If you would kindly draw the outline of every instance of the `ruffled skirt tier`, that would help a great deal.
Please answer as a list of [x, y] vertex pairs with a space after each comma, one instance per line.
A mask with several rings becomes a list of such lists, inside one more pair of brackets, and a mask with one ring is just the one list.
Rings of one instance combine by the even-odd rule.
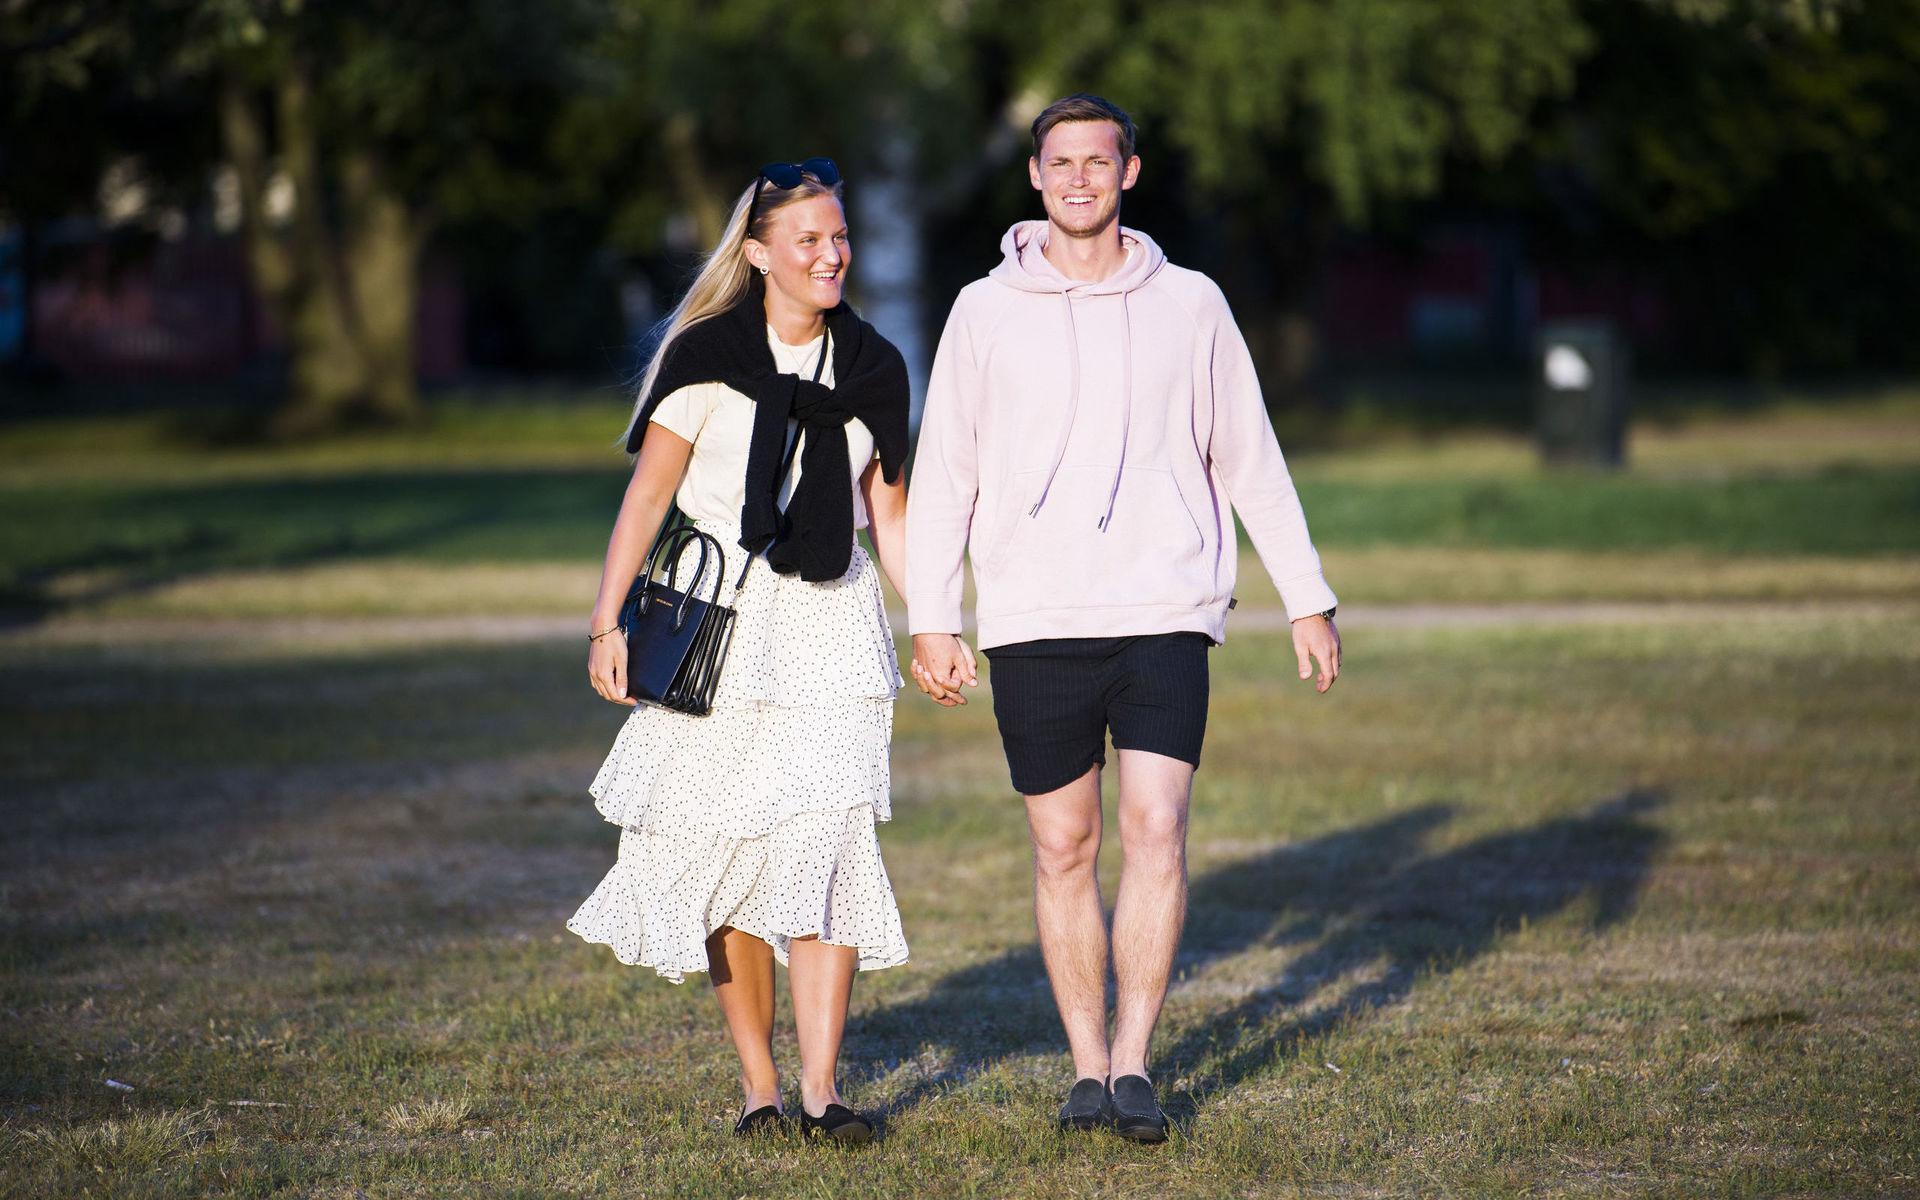
[[[908, 950], [876, 838], [875, 823], [889, 819], [889, 760], [893, 696], [901, 684], [875, 567], [857, 544], [846, 576], [823, 584], [777, 574], [756, 560], [743, 589], [733, 591], [742, 555], [735, 530], [702, 522], [727, 550], [731, 568], [719, 589], [721, 602], [737, 609], [734, 635], [709, 717], [694, 717], [647, 705], [633, 710], [590, 788], [600, 814], [621, 828], [618, 862], [566, 926], [590, 942], [608, 945], [623, 963], [648, 966], [671, 981], [707, 968], [706, 937], [725, 925], [763, 938], [785, 963], [790, 939], [808, 937], [856, 948], [862, 970], [905, 962]], [[684, 582], [697, 554], [682, 559]]]

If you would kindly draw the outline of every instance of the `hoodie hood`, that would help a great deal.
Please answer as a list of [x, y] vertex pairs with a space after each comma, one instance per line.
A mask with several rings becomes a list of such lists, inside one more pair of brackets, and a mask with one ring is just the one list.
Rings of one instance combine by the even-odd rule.
[[1050, 224], [1042, 219], [1014, 223], [1001, 240], [1002, 262], [988, 273], [991, 278], [1016, 290], [1045, 293], [1072, 293], [1077, 296], [1124, 294], [1144, 286], [1166, 263], [1165, 255], [1154, 241], [1144, 233], [1122, 226], [1120, 231], [1123, 247], [1128, 251], [1126, 262], [1113, 275], [1102, 281], [1076, 281], [1066, 278], [1044, 255]]
[[1096, 527], [1105, 533], [1111, 518], [1123, 476], [1133, 406], [1131, 317], [1128, 294], [1147, 285], [1166, 263], [1164, 254], [1148, 235], [1121, 226], [1120, 234], [1127, 256], [1121, 268], [1100, 282], [1068, 280], [1044, 255], [1050, 228], [1046, 221], [1032, 220], [1011, 225], [1002, 241], [1003, 261], [989, 273], [994, 280], [1020, 291], [1059, 296], [1071, 367], [1071, 382], [1066, 414], [1057, 434], [1048, 469], [1028, 508], [1028, 517], [1038, 516], [1057, 477], [1078, 411], [1080, 386], [1079, 369], [1079, 332], [1074, 313], [1074, 302], [1117, 296], [1121, 307], [1123, 381], [1120, 411], [1120, 445], [1107, 500]]

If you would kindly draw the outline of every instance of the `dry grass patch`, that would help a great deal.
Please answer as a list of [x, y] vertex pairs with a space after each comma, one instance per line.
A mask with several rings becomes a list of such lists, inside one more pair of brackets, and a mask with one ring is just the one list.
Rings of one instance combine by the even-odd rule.
[[55, 601], [99, 592], [114, 598], [83, 606], [92, 615], [182, 618], [249, 618], [389, 616], [577, 616], [590, 602], [598, 583], [599, 565], [591, 562], [439, 563], [402, 560], [349, 561], [287, 568], [215, 571], [160, 583], [145, 589], [117, 595], [100, 579], [75, 572], [47, 590]]
[[388, 1133], [404, 1136], [421, 1136], [457, 1132], [473, 1113], [473, 1102], [469, 1096], [396, 1103], [381, 1113], [380, 1124]]
[[[1425, 603], [1533, 603], [1563, 601], [1719, 602], [1860, 599], [1911, 600], [1920, 597], [1920, 559], [1910, 557], [1732, 556], [1668, 551], [1588, 552], [1542, 549], [1432, 548], [1415, 546], [1325, 547], [1322, 555], [1328, 575], [1340, 591], [1344, 612], [1372, 604]], [[1236, 591], [1243, 605], [1276, 606], [1279, 598], [1255, 557], [1244, 555]]]
[[216, 1125], [210, 1108], [188, 1110], [139, 1112], [99, 1122], [61, 1127], [30, 1127], [14, 1131], [15, 1149], [30, 1161], [37, 1160], [52, 1171], [83, 1176], [113, 1176], [153, 1172], [193, 1153], [211, 1139]]

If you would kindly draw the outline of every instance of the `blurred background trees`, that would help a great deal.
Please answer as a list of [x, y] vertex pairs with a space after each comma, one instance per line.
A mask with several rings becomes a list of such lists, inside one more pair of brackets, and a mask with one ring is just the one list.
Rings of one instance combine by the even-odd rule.
[[[12, 382], [88, 373], [68, 316], [55, 320], [34, 299], [54, 294], [102, 328], [129, 323], [127, 290], [184, 275], [211, 297], [210, 262], [242, 262], [248, 306], [215, 321], [210, 299], [164, 328], [173, 349], [232, 325], [231, 351], [176, 370], [187, 378], [264, 369], [272, 432], [293, 438], [361, 421], [406, 422], [420, 411], [418, 382], [500, 371], [620, 379], [759, 162], [827, 153], [843, 164], [855, 223], [857, 300], [921, 364], [955, 288], [990, 267], [1006, 223], [1037, 213], [1022, 170], [1028, 120], [1049, 100], [1076, 89], [1106, 93], [1139, 120], [1146, 171], [1126, 217], [1228, 288], [1277, 404], [1337, 400], [1339, 373], [1357, 364], [1518, 364], [1541, 314], [1590, 308], [1627, 323], [1656, 368], [1764, 373], [1911, 368], [1920, 358], [1903, 326], [1920, 292], [1920, 0], [1210, 0], [1189, 4], [716, 0], [484, 0], [454, 7], [409, 0], [159, 0], [124, 6], [71, 2], [0, 5], [0, 204]], [[149, 364], [174, 363], [148, 338]]]

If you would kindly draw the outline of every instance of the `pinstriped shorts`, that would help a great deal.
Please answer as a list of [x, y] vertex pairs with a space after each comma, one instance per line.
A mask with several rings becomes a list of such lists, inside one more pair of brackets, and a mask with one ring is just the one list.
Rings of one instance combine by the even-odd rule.
[[1143, 750], [1199, 765], [1209, 701], [1208, 637], [1196, 631], [1112, 638], [1048, 639], [988, 649], [995, 715], [1015, 790], [1028, 797], [1054, 791], [1078, 779], [1092, 765], [1105, 762], [1105, 745], [1110, 731], [1115, 750]]

